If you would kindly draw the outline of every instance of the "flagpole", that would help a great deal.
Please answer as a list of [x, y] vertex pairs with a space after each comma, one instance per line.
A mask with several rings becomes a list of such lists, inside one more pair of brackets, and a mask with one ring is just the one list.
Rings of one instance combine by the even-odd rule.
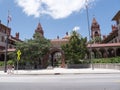
[[[5, 41], [5, 51], [4, 64], [4, 71], [6, 74], [7, 70], [7, 55], [8, 43], [8, 36], [6, 32]], [[8, 18], [7, 16], [7, 31], [8, 29], [8, 24], [9, 26]], [[9, 14], [9, 9], [8, 11], [8, 16]]]
[[[6, 32], [5, 41], [6, 39], [5, 44], [5, 51], [4, 64], [4, 71], [6, 74], [7, 70], [7, 58], [8, 46], [9, 33]], [[11, 17], [8, 9], [7, 23], [7, 31], [9, 28], [9, 22], [11, 21]]]
[[8, 11], [7, 22], [7, 28], [9, 25], [9, 9]]

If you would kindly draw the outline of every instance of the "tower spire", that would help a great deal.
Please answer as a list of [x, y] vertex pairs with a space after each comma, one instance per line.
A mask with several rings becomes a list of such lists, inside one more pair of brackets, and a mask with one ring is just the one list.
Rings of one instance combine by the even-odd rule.
[[37, 27], [35, 31], [36, 32], [40, 33], [43, 37], [44, 36], [44, 32], [40, 23], [41, 22], [39, 22]]
[[96, 41], [95, 40], [95, 44], [97, 41], [97, 43], [100, 42], [101, 38], [100, 26], [97, 21], [95, 17], [93, 17], [91, 28], [91, 36], [93, 40], [100, 39]]

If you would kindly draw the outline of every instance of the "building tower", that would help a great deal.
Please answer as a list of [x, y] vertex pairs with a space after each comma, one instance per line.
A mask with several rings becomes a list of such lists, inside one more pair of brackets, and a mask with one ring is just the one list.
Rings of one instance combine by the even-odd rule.
[[95, 44], [96, 43], [100, 43], [101, 39], [101, 38], [100, 25], [98, 23], [95, 18], [95, 16], [92, 21], [91, 30], [91, 37]]
[[39, 22], [37, 27], [35, 31], [35, 32], [39, 33], [43, 36], [44, 36], [44, 32], [40, 23], [41, 22]]

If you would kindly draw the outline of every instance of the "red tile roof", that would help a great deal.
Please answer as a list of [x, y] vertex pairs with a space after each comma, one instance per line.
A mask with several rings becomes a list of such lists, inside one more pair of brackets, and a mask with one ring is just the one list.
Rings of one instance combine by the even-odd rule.
[[[120, 47], [120, 43], [109, 43], [107, 44], [91, 44], [91, 47], [94, 48], [107, 47]], [[89, 43], [87, 47], [90, 48], [90, 44]]]

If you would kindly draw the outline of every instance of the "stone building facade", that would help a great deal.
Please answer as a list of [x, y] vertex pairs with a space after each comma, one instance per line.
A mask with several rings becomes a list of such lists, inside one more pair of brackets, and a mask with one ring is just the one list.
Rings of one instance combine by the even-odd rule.
[[[48, 53], [43, 57], [42, 64], [42, 68], [46, 68], [48, 65], [47, 66], [48, 62], [49, 62], [51, 66], [55, 66], [55, 64], [59, 57], [61, 64], [60, 62], [61, 66], [60, 64], [61, 67], [65, 67], [65, 59], [64, 52], [61, 48], [61, 45], [68, 43], [70, 37], [69, 36], [67, 32], [65, 36], [66, 37], [61, 38], [60, 39], [58, 35], [56, 39], [52, 39], [50, 40], [51, 44], [51, 47]], [[40, 23], [38, 23], [38, 25], [36, 29], [35, 28], [35, 32], [40, 33], [40, 36], [41, 34], [44, 38], [44, 31]]]
[[[109, 57], [113, 57], [120, 56], [120, 11], [118, 11], [118, 13], [114, 16], [112, 20], [115, 21], [116, 21], [116, 25], [112, 25], [112, 30], [109, 35], [105, 36], [104, 34], [102, 41], [100, 43], [96, 43], [88, 44], [88, 46], [87, 46], [89, 50], [89, 56], [91, 51], [92, 55], [92, 58], [99, 58], [104, 57], [102, 58]], [[91, 27], [91, 31], [92, 35], [91, 33], [92, 37], [91, 35], [92, 39], [93, 39], [95, 35], [99, 36], [101, 36], [100, 31], [99, 27], [100, 29], [100, 27], [97, 23], [97, 21], [94, 19], [93, 20]], [[93, 34], [95, 30], [96, 31], [98, 31], [97, 33], [95, 32], [95, 34]], [[94, 24], [95, 22], [96, 22], [96, 24]], [[93, 28], [93, 23], [94, 25], [94, 26]]]
[[[6, 44], [9, 44], [6, 46], [8, 46], [7, 48], [7, 52], [15, 51], [15, 42], [17, 41], [21, 41], [19, 38], [19, 33], [17, 32], [15, 36], [15, 37], [11, 35], [11, 28], [8, 27], [1, 23], [1, 20], [0, 22], [0, 61], [4, 61], [5, 55]], [[7, 42], [6, 43], [6, 41], [7, 41]]]

